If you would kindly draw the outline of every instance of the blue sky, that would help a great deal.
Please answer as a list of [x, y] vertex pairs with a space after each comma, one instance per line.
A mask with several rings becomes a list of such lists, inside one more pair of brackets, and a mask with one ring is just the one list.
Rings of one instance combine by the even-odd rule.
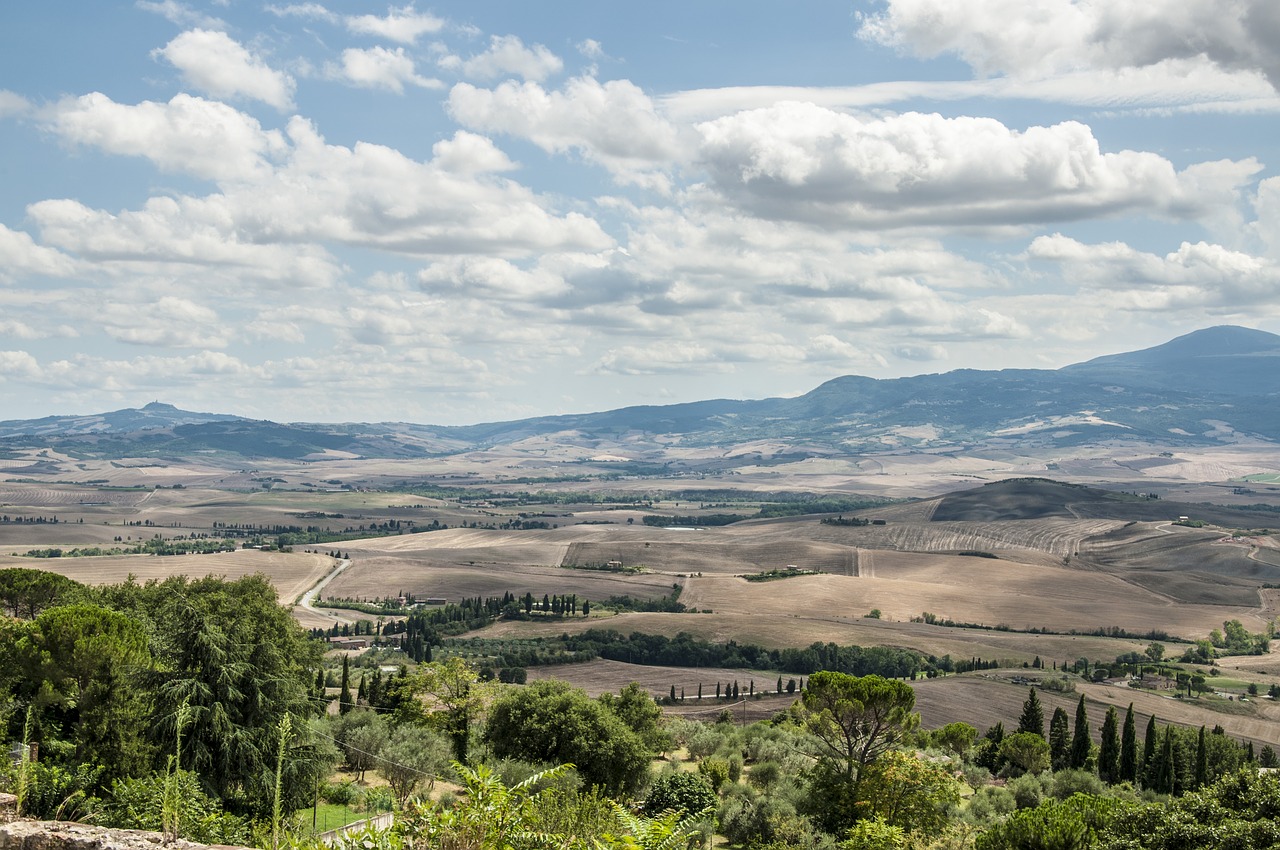
[[184, 407], [287, 421], [404, 421], [456, 424], [698, 399], [799, 394], [843, 373], [889, 377], [964, 368], [1047, 368], [1158, 343], [1196, 328], [1231, 323], [1280, 332], [1280, 5], [1264, 0], [891, 0], [887, 2], [471, 3], [52, 1], [3, 4], [0, 31], [0, 419], [92, 412], [162, 400]]

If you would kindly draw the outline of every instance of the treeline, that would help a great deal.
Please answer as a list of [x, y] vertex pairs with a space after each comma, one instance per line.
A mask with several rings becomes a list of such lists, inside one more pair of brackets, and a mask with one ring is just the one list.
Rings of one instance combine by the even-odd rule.
[[655, 527], [691, 527], [695, 526], [712, 527], [729, 525], [750, 518], [748, 515], [734, 514], [676, 515], [651, 515], [643, 516], [642, 521], [644, 525]]
[[144, 555], [170, 556], [196, 554], [209, 554], [234, 551], [238, 548], [238, 543], [230, 540], [207, 539], [167, 540], [156, 537], [128, 547], [79, 547], [65, 550], [60, 548], [31, 549], [24, 553], [24, 557], [41, 558], [58, 558], [91, 557], [118, 555]]

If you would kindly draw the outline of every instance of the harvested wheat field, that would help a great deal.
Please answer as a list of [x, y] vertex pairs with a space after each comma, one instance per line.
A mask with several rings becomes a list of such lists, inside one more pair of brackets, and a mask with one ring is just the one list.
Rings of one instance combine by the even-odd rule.
[[141, 555], [47, 559], [10, 559], [1, 566], [23, 566], [44, 569], [61, 574], [87, 585], [119, 584], [131, 576], [140, 582], [180, 575], [196, 578], [212, 575], [234, 579], [261, 573], [269, 578], [282, 604], [289, 605], [333, 568], [333, 558], [321, 554], [268, 552], [251, 549], [204, 555], [161, 556]]
[[699, 576], [686, 579], [681, 601], [692, 608], [769, 617], [822, 613], [845, 617], [859, 617], [876, 608], [888, 619], [905, 620], [930, 612], [942, 619], [992, 626], [1003, 625], [1019, 630], [1087, 631], [1115, 626], [1137, 633], [1159, 630], [1189, 638], [1204, 635], [1228, 618], [1240, 618], [1253, 632], [1265, 629], [1266, 622], [1255, 614], [1257, 604], [1246, 610], [1207, 605], [1173, 604], [1169, 599], [1105, 574], [1023, 564], [995, 559], [876, 551], [860, 560], [861, 577], [824, 575], [798, 577], [768, 582], [749, 582], [735, 577]]
[[[1280, 722], [1263, 716], [1242, 716], [1215, 711], [1204, 702], [1174, 699], [1169, 695], [1114, 685], [1077, 684], [1078, 691], [1064, 694], [1037, 688], [1047, 722], [1054, 709], [1060, 706], [1073, 718], [1081, 693], [1086, 697], [1086, 708], [1093, 736], [1098, 740], [1108, 706], [1115, 706], [1122, 720], [1128, 705], [1133, 702], [1138, 732], [1140, 736], [1150, 716], [1154, 713], [1158, 722], [1192, 727], [1221, 725], [1228, 735], [1239, 740], [1252, 740], [1258, 745], [1280, 746]], [[936, 728], [954, 721], [968, 722], [982, 731], [998, 722], [1003, 722], [1007, 732], [1015, 729], [1030, 686], [1009, 681], [1010, 671], [989, 671], [914, 682], [916, 709], [920, 712], [922, 728]], [[1036, 678], [1046, 671], [1028, 671]]]
[[[1065, 661], [1084, 657], [1109, 660], [1129, 652], [1141, 652], [1148, 643], [1144, 641], [1090, 636], [1026, 634], [973, 629], [962, 629], [915, 623], [815, 615], [809, 616], [762, 617], [750, 614], [699, 614], [631, 613], [599, 617], [539, 622], [502, 621], [470, 636], [491, 638], [553, 636], [596, 628], [614, 629], [626, 635], [634, 631], [672, 636], [684, 631], [699, 639], [720, 643], [732, 640], [771, 648], [806, 647], [814, 642], [907, 648], [938, 657], [997, 659], [1014, 664], [1030, 663], [1038, 656], [1048, 664], [1053, 658]], [[1169, 644], [1170, 655], [1182, 651], [1180, 645]]]

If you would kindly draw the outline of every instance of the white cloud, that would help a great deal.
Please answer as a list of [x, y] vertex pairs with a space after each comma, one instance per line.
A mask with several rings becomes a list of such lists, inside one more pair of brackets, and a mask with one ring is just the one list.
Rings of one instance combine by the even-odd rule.
[[487, 137], [459, 130], [450, 139], [442, 140], [434, 144], [432, 149], [433, 155], [432, 164], [447, 171], [465, 174], [489, 173], [514, 170], [517, 166]]
[[321, 4], [315, 3], [299, 3], [284, 5], [269, 5], [265, 6], [266, 11], [279, 17], [295, 17], [325, 21], [332, 24], [340, 22], [341, 18]]
[[97, 92], [58, 102], [42, 113], [47, 127], [68, 142], [96, 147], [111, 154], [147, 157], [164, 171], [184, 173], [217, 180], [247, 180], [264, 176], [271, 171], [270, 160], [283, 152], [286, 143], [278, 131], [264, 131], [255, 119], [224, 104], [184, 94], [177, 95], [166, 104], [146, 101], [134, 106], [116, 103], [105, 95]]
[[194, 26], [217, 29], [225, 27], [224, 22], [217, 18], [209, 16], [175, 0], [137, 0], [136, 5], [139, 9], [161, 15], [173, 24], [180, 26]]
[[290, 75], [273, 69], [223, 32], [201, 29], [196, 29], [182, 33], [156, 52], [180, 70], [188, 83], [217, 98], [233, 98], [244, 97], [263, 102], [283, 111], [291, 109], [295, 83]]
[[581, 41], [575, 46], [580, 54], [586, 58], [593, 60], [603, 58], [605, 54], [601, 44], [598, 40], [588, 38]]
[[489, 49], [465, 60], [450, 55], [440, 62], [443, 67], [459, 71], [469, 78], [488, 80], [517, 74], [526, 80], [541, 81], [563, 70], [563, 61], [542, 44], [526, 47], [520, 38], [514, 35], [491, 36]]
[[39, 376], [40, 368], [38, 361], [30, 354], [24, 351], [0, 351], [0, 382], [11, 380], [30, 380]]
[[1183, 242], [1178, 249], [1163, 256], [1140, 251], [1122, 242], [1086, 244], [1060, 234], [1035, 238], [1025, 254], [1031, 260], [1052, 262], [1059, 266], [1064, 279], [1081, 282], [1090, 290], [1101, 292], [1111, 306], [1134, 310], [1164, 310], [1201, 308], [1274, 311], [1280, 307], [1280, 265], [1276, 261], [1231, 250], [1216, 244]]
[[28, 275], [67, 277], [75, 272], [75, 261], [54, 249], [36, 244], [28, 233], [11, 230], [0, 223], [0, 282]]
[[351, 16], [345, 19], [347, 29], [353, 33], [375, 36], [406, 45], [413, 45], [422, 35], [440, 31], [444, 25], [444, 20], [428, 13], [417, 13], [412, 4], [399, 8], [391, 7], [385, 17], [371, 15]]
[[413, 59], [405, 53], [404, 48], [398, 47], [392, 50], [377, 46], [369, 49], [350, 48], [343, 51], [340, 66], [332, 65], [327, 68], [329, 76], [344, 80], [356, 86], [367, 88], [382, 88], [399, 94], [403, 93], [405, 84], [426, 88], [443, 88], [443, 83], [437, 80], [423, 77], [417, 74]]
[[490, 91], [461, 82], [451, 90], [446, 108], [458, 122], [475, 129], [504, 133], [527, 139], [549, 152], [562, 153], [573, 150], [609, 169], [620, 181], [664, 189], [669, 183], [663, 172], [681, 158], [682, 148], [676, 128], [658, 114], [651, 99], [633, 83], [623, 80], [602, 83], [588, 76], [569, 80], [562, 91], [547, 91], [535, 82], [506, 81]]
[[1236, 199], [1236, 193], [1261, 167], [1254, 161], [1201, 164], [1178, 173], [1169, 161], [1153, 153], [1130, 151], [1104, 154], [1088, 126], [1074, 122], [1015, 131], [992, 119], [912, 113], [867, 119], [803, 103], [786, 103], [698, 124], [702, 139], [701, 157], [718, 192], [758, 216], [868, 228], [949, 225], [976, 227], [1091, 218], [1136, 210], [1171, 216], [1200, 216]]
[[32, 108], [30, 102], [25, 98], [12, 91], [0, 89], [0, 118], [12, 117], [28, 113]]
[[108, 336], [118, 341], [130, 344], [182, 348], [224, 348], [228, 342], [228, 333], [213, 310], [184, 298], [165, 296], [153, 302], [143, 303], [127, 303], [116, 301], [106, 304], [76, 308], [83, 318], [98, 323]]
[[1151, 67], [1167, 63], [1210, 63], [1229, 72], [1261, 73], [1280, 89], [1280, 8], [1271, 0], [1052, 0], [1030, 3], [1019, 0], [974, 0], [961, 4], [937, 0], [890, 0], [884, 12], [863, 17], [861, 36], [929, 58], [954, 53], [981, 75], [1001, 74], [1042, 78], [1083, 69]]
[[27, 212], [40, 228], [42, 240], [95, 264], [107, 274], [131, 277], [159, 274], [173, 281], [187, 280], [202, 288], [241, 287], [247, 281], [272, 284], [287, 283], [300, 288], [331, 286], [342, 274], [341, 268], [321, 246], [306, 244], [275, 244], [254, 239], [241, 222], [237, 222], [235, 206], [222, 195], [205, 199], [160, 197], [149, 199], [142, 209], [113, 215], [68, 199], [37, 202]]

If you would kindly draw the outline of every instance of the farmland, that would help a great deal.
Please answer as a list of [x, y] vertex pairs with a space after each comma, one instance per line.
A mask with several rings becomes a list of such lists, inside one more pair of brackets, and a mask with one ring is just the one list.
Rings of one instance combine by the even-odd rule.
[[[568, 595], [592, 602], [591, 616], [499, 620], [476, 633], [488, 638], [553, 636], [597, 628], [759, 644], [769, 648], [803, 647], [815, 642], [910, 648], [929, 656], [990, 659], [1013, 665], [1099, 659], [1143, 651], [1153, 635], [1161, 636], [1172, 654], [1233, 618], [1259, 633], [1280, 613], [1280, 567], [1280, 547], [1265, 526], [1272, 513], [1177, 503], [1171, 497], [1227, 490], [1210, 483], [1153, 482], [1105, 491], [1038, 480], [992, 484], [992, 467], [1017, 468], [1026, 458], [995, 462], [908, 455], [759, 466], [750, 454], [736, 454], [732, 489], [715, 480], [703, 491], [662, 479], [554, 480], [539, 484], [507, 484], [515, 456], [442, 459], [439, 477], [409, 479], [409, 462], [344, 458], [250, 469], [119, 463], [107, 467], [56, 456], [6, 461], [11, 478], [0, 486], [0, 564], [48, 568], [90, 584], [169, 576], [268, 574], [282, 602], [291, 603], [344, 560], [350, 564], [321, 590], [322, 598], [367, 602], [406, 595], [450, 601], [478, 597]], [[777, 495], [808, 485], [835, 486], [840, 479], [888, 497], [921, 496], [856, 512], [868, 525], [830, 524], [813, 515], [752, 518]], [[637, 678], [657, 693], [730, 679], [773, 683], [776, 671], [657, 670], [599, 660], [586, 665], [529, 670], [533, 678], [557, 674], [597, 689]], [[918, 683], [924, 721], [1002, 713], [1022, 692], [1005, 681], [968, 675]], [[27, 558], [29, 550], [134, 545], [158, 535], [166, 540], [229, 535], [237, 546], [271, 544], [287, 529], [316, 535], [286, 551], [246, 549], [215, 555]], [[1216, 714], [1200, 706], [1127, 691], [1119, 695], [1166, 719], [1184, 722]], [[1233, 734], [1279, 743], [1268, 703], [1251, 714], [1221, 715]], [[1280, 664], [1264, 656], [1242, 656], [1220, 662], [1264, 690], [1280, 677]], [[368, 616], [354, 611], [297, 609], [297, 618], [310, 628]], [[626, 598], [638, 606], [674, 593], [686, 613], [630, 610], [609, 601]], [[1131, 459], [1124, 470], [1149, 476], [1194, 466]], [[643, 522], [650, 516], [689, 517], [690, 528], [662, 528]], [[1204, 469], [1245, 468], [1224, 454], [1203, 459]], [[701, 527], [699, 516], [748, 516], [731, 525]], [[1115, 692], [1084, 684], [1091, 703], [1114, 701]], [[1174, 524], [1184, 515], [1215, 521], [1197, 529]], [[542, 462], [521, 456], [516, 471], [542, 471]], [[753, 583], [743, 577], [773, 571], [789, 576]], [[1077, 461], [1091, 475], [1117, 466]]]

